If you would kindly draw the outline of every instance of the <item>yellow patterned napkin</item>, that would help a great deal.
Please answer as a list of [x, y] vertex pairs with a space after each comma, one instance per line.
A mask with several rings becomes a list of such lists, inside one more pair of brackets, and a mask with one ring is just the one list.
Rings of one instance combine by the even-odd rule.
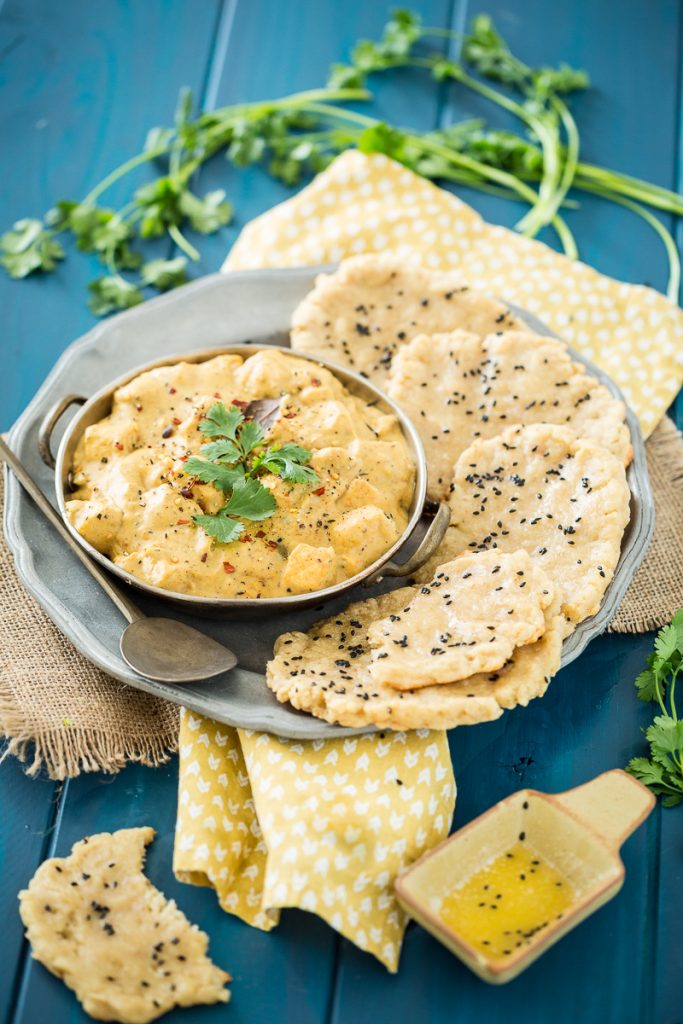
[[[303, 743], [228, 728], [186, 712], [181, 720], [179, 806], [173, 867], [179, 879], [216, 888], [221, 907], [265, 931], [277, 925], [281, 907], [294, 906], [316, 912], [346, 937], [396, 971], [405, 920], [393, 897], [393, 880], [399, 869], [447, 835], [454, 807], [455, 787], [445, 733], [425, 731]], [[683, 314], [664, 297], [648, 288], [619, 283], [505, 228], [489, 225], [471, 208], [383, 155], [342, 154], [302, 192], [252, 222], [241, 234], [224, 267], [228, 270], [329, 263], [355, 253], [392, 250], [407, 259], [441, 268], [457, 268], [465, 282], [530, 310], [618, 381], [648, 434], [655, 428], [683, 380]]]
[[442, 732], [387, 733], [334, 740], [299, 742], [227, 727], [184, 711], [181, 719], [179, 801], [173, 867], [179, 880], [214, 887], [223, 909], [266, 931], [278, 924], [280, 907], [296, 907], [316, 913], [359, 947], [372, 953], [391, 971], [396, 971], [406, 920], [393, 895], [393, 881], [399, 871], [448, 834], [455, 801], [455, 788], [446, 735]]
[[647, 437], [658, 423], [683, 383], [683, 313], [662, 295], [646, 287], [620, 283], [508, 229], [486, 223], [471, 207], [383, 155], [346, 151], [300, 193], [250, 223], [240, 235], [224, 266], [230, 270], [337, 262], [344, 257], [363, 252], [390, 251], [429, 266], [458, 270], [464, 282], [527, 309], [607, 372], [618, 383], [639, 418]]

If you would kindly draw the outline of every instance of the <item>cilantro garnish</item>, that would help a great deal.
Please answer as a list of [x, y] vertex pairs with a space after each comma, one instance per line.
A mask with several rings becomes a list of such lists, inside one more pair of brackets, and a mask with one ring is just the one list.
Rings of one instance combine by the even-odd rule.
[[683, 720], [678, 717], [675, 695], [677, 677], [683, 670], [683, 607], [676, 612], [671, 623], [660, 630], [655, 640], [654, 651], [648, 658], [647, 667], [634, 681], [640, 700], [657, 703], [661, 711], [644, 733], [650, 747], [650, 757], [635, 757], [629, 763], [626, 770], [646, 785], [656, 794], [662, 796], [664, 806], [673, 806], [683, 801]]
[[193, 516], [194, 522], [220, 543], [232, 543], [243, 531], [243, 525], [238, 519], [260, 521], [270, 517], [276, 509], [274, 494], [257, 478], [264, 473], [271, 473], [293, 483], [318, 483], [318, 476], [307, 464], [312, 456], [309, 450], [295, 444], [264, 446], [266, 431], [256, 418], [246, 418], [244, 412], [236, 405], [226, 406], [221, 402], [215, 402], [200, 421], [199, 430], [206, 437], [217, 439], [203, 445], [200, 450], [204, 458], [190, 457], [185, 464], [185, 471], [202, 482], [213, 485], [230, 497], [217, 513]]

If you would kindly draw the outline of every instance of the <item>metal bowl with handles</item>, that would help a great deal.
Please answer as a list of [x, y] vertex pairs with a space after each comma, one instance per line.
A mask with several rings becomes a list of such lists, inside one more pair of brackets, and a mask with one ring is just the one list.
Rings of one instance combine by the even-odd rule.
[[[138, 367], [105, 386], [89, 398], [78, 395], [64, 395], [46, 414], [39, 432], [39, 449], [43, 461], [54, 470], [57, 500], [61, 515], [74, 540], [95, 559], [131, 586], [197, 614], [242, 618], [253, 618], [260, 615], [294, 610], [323, 602], [340, 595], [360, 583], [369, 586], [388, 576], [399, 577], [410, 576], [433, 554], [442, 539], [449, 522], [449, 509], [445, 503], [437, 505], [426, 500], [427, 470], [424, 452], [418, 433], [404, 412], [382, 392], [365, 379], [346, 369], [321, 359], [314, 359], [297, 353], [294, 357], [330, 371], [355, 396], [387, 413], [393, 414], [399, 423], [415, 467], [415, 484], [406, 528], [396, 541], [376, 560], [354, 576], [325, 589], [298, 595], [267, 598], [222, 598], [191, 595], [165, 589], [146, 582], [114, 563], [85, 539], [72, 525], [66, 511], [66, 504], [70, 496], [70, 472], [76, 448], [86, 428], [109, 416], [115, 391], [140, 374], [158, 367], [184, 362], [198, 363], [227, 353], [247, 358], [261, 351], [281, 348], [281, 346], [250, 343], [209, 349], [187, 355], [173, 355]], [[52, 431], [67, 409], [75, 404], [82, 407], [68, 425], [54, 456], [51, 447]], [[412, 540], [415, 550], [404, 562], [393, 561], [394, 556]]]

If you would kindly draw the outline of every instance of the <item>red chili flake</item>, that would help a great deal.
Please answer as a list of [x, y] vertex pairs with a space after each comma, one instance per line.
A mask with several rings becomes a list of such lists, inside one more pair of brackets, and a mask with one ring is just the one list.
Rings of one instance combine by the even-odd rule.
[[244, 409], [248, 407], [249, 403], [245, 401], [237, 399], [232, 399], [231, 404], [239, 408]]
[[312, 491], [314, 492], [311, 492], [315, 495], [323, 495], [325, 492], [325, 486], [322, 486]]
[[264, 531], [259, 529], [256, 533], [256, 537], [259, 538], [264, 538], [266, 535]]
[[284, 418], [288, 419], [292, 419], [296, 416], [296, 412], [290, 412], [285, 414], [284, 413]]
[[176, 425], [180, 425], [182, 422], [181, 418], [175, 417], [172, 419], [172, 423]]
[[116, 449], [121, 451], [124, 450], [124, 446], [119, 442], [115, 442], [114, 445]]
[[203, 563], [205, 563], [207, 559], [207, 553], [205, 553], [201, 555], [200, 561]]
[[321, 381], [317, 378], [312, 376], [311, 380], [311, 384], [316, 387], [320, 386], [321, 385]]
[[239, 538], [240, 542], [244, 543], [248, 542], [252, 542], [253, 540], [252, 536], [249, 534], [244, 534]]
[[185, 525], [189, 524], [190, 520], [186, 519], [179, 519], [176, 521], [176, 525]]
[[223, 568], [226, 573], [231, 573], [235, 572], [235, 567], [230, 563], [226, 561], [224, 562], [223, 563]]
[[[179, 461], [183, 462], [183, 463], [187, 461], [188, 460], [188, 456], [187, 455], [183, 455], [179, 457]], [[152, 446], [147, 446], [150, 447]]]
[[189, 485], [185, 485], [185, 486], [181, 488], [180, 493], [184, 498], [188, 499], [192, 499], [194, 495], [192, 490]]
[[222, 397], [220, 392], [217, 392], [217, 391], [213, 393], [213, 397], [219, 399]]
[[176, 388], [172, 387], [169, 387], [168, 392], [170, 394], [175, 394], [176, 392]]
[[278, 545], [277, 542], [268, 540], [267, 543], [268, 546], [273, 549], [277, 549]]

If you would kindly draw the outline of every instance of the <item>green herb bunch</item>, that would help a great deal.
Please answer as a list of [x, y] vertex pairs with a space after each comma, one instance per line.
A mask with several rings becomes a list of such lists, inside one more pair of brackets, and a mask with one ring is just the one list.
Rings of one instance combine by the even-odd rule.
[[228, 544], [237, 539], [245, 529], [241, 519], [261, 521], [271, 517], [276, 508], [276, 501], [271, 491], [257, 477], [269, 472], [295, 484], [315, 484], [319, 479], [308, 463], [311, 457], [310, 451], [293, 443], [264, 446], [266, 432], [259, 420], [247, 418], [238, 404], [226, 407], [221, 401], [213, 404], [199, 423], [199, 431], [207, 438], [213, 438], [199, 449], [204, 458], [190, 457], [185, 464], [185, 471], [197, 480], [214, 486], [228, 497], [226, 502], [216, 514], [193, 515], [193, 521], [209, 535], [221, 543]]
[[655, 640], [654, 651], [648, 658], [648, 666], [635, 680], [639, 699], [657, 704], [661, 712], [647, 729], [645, 735], [650, 747], [650, 757], [635, 757], [628, 763], [627, 770], [655, 793], [662, 796], [664, 806], [673, 806], [683, 801], [683, 719], [679, 718], [676, 703], [676, 690], [677, 678], [683, 670], [683, 608], [677, 611], [671, 623], [660, 630]]
[[[325, 168], [334, 157], [348, 148], [385, 153], [428, 179], [462, 185], [524, 203], [528, 208], [515, 226], [532, 238], [546, 225], [553, 225], [565, 253], [574, 259], [578, 254], [577, 244], [563, 216], [582, 191], [621, 205], [645, 220], [658, 234], [666, 249], [670, 269], [667, 293], [672, 302], [679, 298], [680, 262], [674, 238], [652, 209], [680, 216], [683, 212], [683, 198], [673, 191], [580, 160], [580, 134], [567, 100], [572, 93], [590, 87], [587, 73], [567, 67], [531, 67], [514, 55], [487, 15], [476, 16], [467, 35], [422, 25], [419, 15], [400, 9], [391, 16], [379, 40], [359, 40], [347, 64], [333, 64], [327, 87], [266, 101], [195, 113], [190, 90], [182, 89], [173, 126], [152, 128], [142, 151], [109, 174], [81, 202], [61, 201], [42, 219], [22, 219], [0, 238], [0, 262], [11, 276], [20, 278], [36, 271], [53, 272], [66, 253], [61, 238], [71, 236], [79, 250], [97, 255], [109, 273], [90, 284], [90, 307], [98, 316], [140, 303], [148, 286], [162, 292], [187, 280], [188, 261], [197, 261], [200, 254], [187, 237], [187, 229], [207, 235], [229, 224], [233, 211], [223, 189], [199, 195], [194, 184], [199, 169], [211, 158], [222, 153], [235, 167], [263, 164], [272, 176], [290, 186]], [[518, 119], [519, 132], [490, 128], [482, 119], [465, 119], [438, 131], [422, 133], [399, 127], [342, 105], [347, 102], [373, 99], [366, 86], [374, 73], [398, 72], [405, 67], [422, 69], [437, 83], [472, 92]], [[117, 210], [98, 205], [101, 197], [114, 183], [146, 163], [157, 168], [159, 176], [133, 191], [129, 202]], [[166, 235], [180, 252], [171, 259], [144, 260], [144, 243]], [[460, 46], [459, 58], [444, 54], [444, 40]]]

